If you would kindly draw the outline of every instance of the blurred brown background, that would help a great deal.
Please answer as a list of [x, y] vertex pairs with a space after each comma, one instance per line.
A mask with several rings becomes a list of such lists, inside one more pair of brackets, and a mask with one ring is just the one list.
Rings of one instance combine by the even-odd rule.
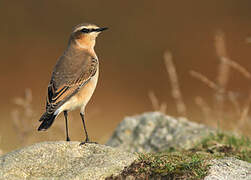
[[[176, 66], [182, 93], [188, 110], [188, 118], [193, 121], [202, 122], [212, 125], [216, 123], [204, 122], [201, 112], [194, 102], [195, 96], [201, 96], [207, 101], [209, 105], [213, 103], [213, 91], [205, 85], [189, 75], [191, 69], [202, 73], [212, 80], [216, 79], [219, 61], [216, 54], [214, 40], [215, 32], [220, 29], [225, 33], [227, 51], [229, 56], [251, 72], [251, 46], [248, 42], [251, 35], [251, 1], [247, 0], [238, 1], [234, 0], [217, 0], [203, 1], [199, 0], [187, 1], [156, 1], [150, 0], [142, 1], [120, 1], [116, 0], [106, 1], [85, 1], [81, 0], [69, 1], [64, 0], [44, 1], [13, 1], [1, 0], [0, 5], [0, 47], [1, 51], [0, 78], [1, 86], [0, 93], [1, 99], [0, 138], [0, 146], [5, 152], [24, 145], [46, 140], [65, 140], [63, 115], [56, 120], [52, 128], [45, 132], [37, 132], [38, 120], [44, 110], [47, 85], [55, 62], [65, 49], [71, 29], [74, 25], [84, 22], [90, 22], [111, 28], [99, 37], [95, 48], [100, 60], [101, 70], [99, 82], [94, 95], [87, 108], [87, 128], [92, 139], [104, 144], [119, 122], [126, 116], [154, 110], [148, 95], [151, 89], [160, 101], [167, 103], [167, 115], [177, 115], [175, 104], [170, 92], [170, 85], [163, 59], [163, 53], [167, 50], [172, 52], [174, 62]], [[249, 91], [250, 82], [239, 73], [233, 70], [230, 75], [230, 80], [226, 88], [237, 94], [240, 105], [245, 104]], [[82, 140], [84, 135], [80, 118], [77, 111], [70, 114], [70, 136], [72, 140]], [[12, 100], [18, 97], [25, 98], [24, 92], [27, 87], [32, 91], [31, 115], [23, 115], [23, 109]], [[238, 119], [230, 122], [225, 118], [221, 123], [222, 128], [228, 130], [238, 123]], [[238, 130], [246, 135], [250, 135], [250, 120], [248, 119]]]

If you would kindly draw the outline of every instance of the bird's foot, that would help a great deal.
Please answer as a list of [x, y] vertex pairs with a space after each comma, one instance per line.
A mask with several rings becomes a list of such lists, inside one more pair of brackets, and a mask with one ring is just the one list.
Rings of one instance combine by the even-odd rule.
[[78, 145], [82, 146], [80, 145], [91, 144], [99, 144], [97, 142], [93, 142], [88, 139], [90, 138], [86, 138], [85, 141], [82, 142]]
[[67, 136], [66, 141], [69, 142], [70, 140], [69, 136], [68, 138]]

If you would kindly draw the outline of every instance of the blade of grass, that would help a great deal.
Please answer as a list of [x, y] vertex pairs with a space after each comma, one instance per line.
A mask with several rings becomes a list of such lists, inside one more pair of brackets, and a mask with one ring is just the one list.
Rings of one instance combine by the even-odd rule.
[[170, 79], [172, 95], [176, 103], [176, 106], [178, 114], [182, 116], [186, 116], [187, 112], [185, 103], [184, 103], [181, 91], [175, 66], [172, 59], [172, 54], [168, 51], [164, 53], [164, 60], [166, 69], [169, 75], [169, 79]]

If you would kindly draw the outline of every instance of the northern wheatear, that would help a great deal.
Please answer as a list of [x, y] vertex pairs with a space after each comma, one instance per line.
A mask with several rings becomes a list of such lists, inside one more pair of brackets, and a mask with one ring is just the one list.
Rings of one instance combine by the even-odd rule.
[[84, 23], [78, 25], [74, 27], [69, 39], [68, 46], [64, 53], [59, 59], [56, 64], [54, 68], [50, 82], [48, 86], [48, 91], [46, 107], [46, 112], [42, 116], [39, 121], [42, 121], [41, 125], [39, 126], [38, 131], [43, 130], [47, 130], [52, 124], [57, 116], [62, 112], [64, 112], [65, 121], [66, 127], [66, 141], [70, 141], [68, 131], [67, 112], [80, 107], [80, 115], [82, 119], [86, 137], [85, 141], [80, 144], [82, 144], [90, 142], [86, 128], [84, 117], [85, 108], [93, 93], [95, 89], [98, 80], [99, 68], [99, 64], [97, 56], [94, 50], [95, 42], [97, 37], [99, 33], [109, 28], [101, 28], [93, 24]]

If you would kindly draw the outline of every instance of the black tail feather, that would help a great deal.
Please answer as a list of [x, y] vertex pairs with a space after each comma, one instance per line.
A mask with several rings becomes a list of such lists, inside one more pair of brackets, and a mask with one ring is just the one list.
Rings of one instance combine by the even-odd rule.
[[45, 112], [41, 117], [39, 121], [43, 121], [42, 122], [39, 127], [38, 130], [39, 131], [43, 130], [47, 130], [53, 123], [55, 118], [56, 118], [56, 114], [55, 116], [54, 113], [49, 113]]

